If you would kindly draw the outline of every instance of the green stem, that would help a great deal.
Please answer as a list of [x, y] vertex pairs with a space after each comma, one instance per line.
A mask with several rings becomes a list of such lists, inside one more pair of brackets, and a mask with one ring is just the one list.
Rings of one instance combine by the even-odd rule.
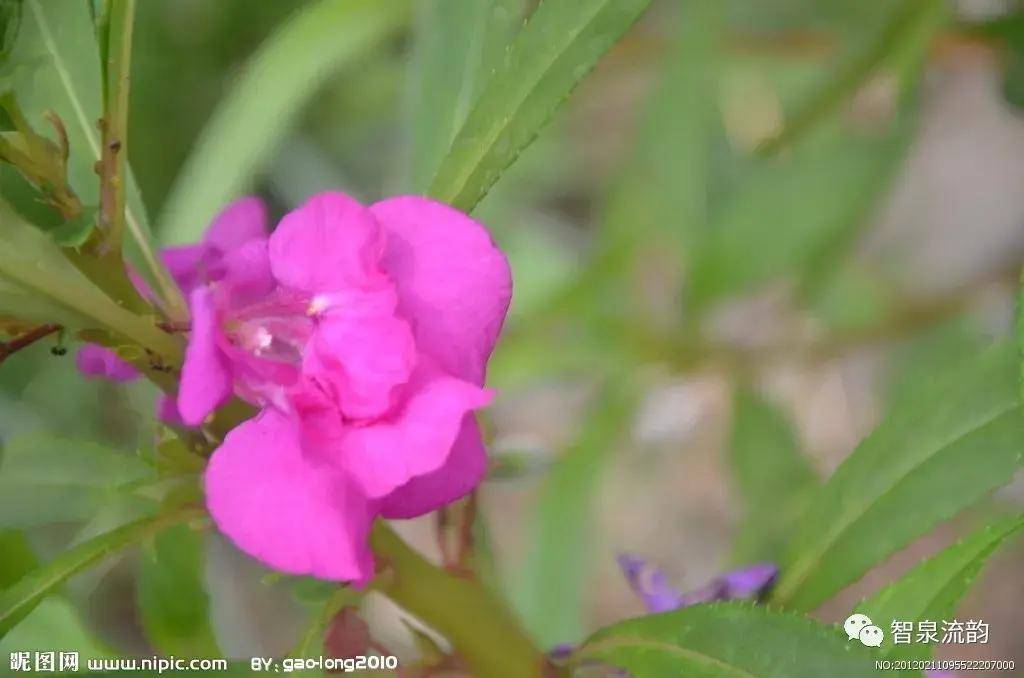
[[54, 560], [27, 574], [15, 584], [0, 594], [0, 638], [37, 606], [39, 602], [73, 575], [87, 568], [103, 558], [141, 541], [171, 526], [201, 518], [206, 514], [202, 509], [194, 507], [184, 507], [171, 512], [138, 520], [84, 542], [59, 556]]
[[107, 40], [105, 47], [106, 62], [104, 66], [105, 80], [105, 93], [101, 156], [102, 168], [100, 203], [100, 213], [105, 232], [103, 253], [119, 260], [126, 223], [125, 204], [125, 159], [127, 151], [127, 127], [132, 39], [135, 8], [135, 0], [113, 0], [109, 6], [108, 23], [104, 30]]
[[944, 4], [941, 0], [906, 0], [902, 6], [896, 9], [890, 21], [864, 51], [830, 75], [824, 86], [799, 110], [792, 115], [791, 120], [776, 136], [768, 140], [758, 148], [758, 152], [765, 157], [774, 155], [803, 137], [855, 95], [870, 78], [899, 55], [906, 44], [910, 43], [938, 27], [938, 19], [942, 16]]
[[378, 579], [375, 588], [412, 614], [445, 636], [468, 666], [472, 675], [494, 678], [527, 678], [553, 674], [555, 670], [522, 629], [508, 609], [476, 581], [453, 576], [427, 561], [412, 549], [383, 522], [377, 522], [370, 538], [374, 551], [383, 567], [390, 567]]

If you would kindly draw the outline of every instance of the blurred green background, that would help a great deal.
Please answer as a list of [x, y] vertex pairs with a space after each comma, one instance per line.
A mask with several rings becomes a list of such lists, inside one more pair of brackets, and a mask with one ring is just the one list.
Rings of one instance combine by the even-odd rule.
[[[477, 565], [545, 645], [581, 640], [586, 631], [641, 610], [614, 566], [616, 552], [636, 552], [662, 565], [680, 588], [695, 588], [731, 564], [774, 558], [808, 491], [832, 471], [895, 401], [915, 398], [934, 372], [1009, 333], [1024, 242], [1024, 22], [1023, 3], [995, 0], [893, 2], [886, 0], [656, 0], [646, 15], [607, 56], [475, 212], [511, 257], [516, 289], [512, 312], [489, 374], [501, 396], [485, 416], [495, 471], [482, 490]], [[466, 70], [518, 29], [532, 2], [507, 0], [498, 16], [476, 17], [473, 0], [412, 0], [372, 29], [302, 25], [303, 15], [320, 3], [291, 0], [143, 0], [137, 8], [129, 157], [159, 239], [204, 228], [182, 217], [175, 203], [220, 180], [266, 199], [277, 216], [319, 190], [338, 187], [364, 200], [423, 189], [468, 106], [458, 87], [483, 76]], [[41, 344], [0, 365], [0, 433], [6, 457], [0, 479], [0, 587], [32, 562], [146, 510], [146, 500], [118, 490], [133, 479], [129, 452], [153, 445], [152, 388], [87, 382]], [[95, 652], [204, 654], [211, 637], [229, 657], [287, 652], [305, 621], [303, 592], [244, 558], [218, 538], [173, 534], [148, 549], [77, 578], [0, 644], [0, 651], [77, 645]], [[1020, 544], [997, 556], [959, 615], [990, 622], [990, 644], [953, 648], [952, 658], [1024, 658]], [[1024, 487], [1017, 481], [950, 526], [912, 545], [817, 613], [827, 621], [841, 620], [861, 597], [949, 541], [962, 526], [1024, 505]], [[387, 645], [403, 654], [414, 649], [390, 605], [371, 598], [366, 613]], [[117, 467], [105, 475], [67, 467], [68, 439], [94, 441], [82, 468]], [[435, 551], [432, 520], [428, 517], [400, 527], [423, 550]], [[271, 68], [260, 54], [278, 41], [291, 57]], [[179, 555], [171, 567], [147, 567], [162, 551]]]

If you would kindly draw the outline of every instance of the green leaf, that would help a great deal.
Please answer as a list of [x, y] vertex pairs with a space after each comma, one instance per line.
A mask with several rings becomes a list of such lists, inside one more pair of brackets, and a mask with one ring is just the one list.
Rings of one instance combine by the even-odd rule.
[[533, 140], [558, 107], [602, 56], [640, 16], [651, 0], [544, 0], [511, 45], [502, 65], [488, 81], [452, 144], [451, 150], [443, 160], [429, 191], [432, 197], [468, 212], [482, 199], [504, 171]]
[[[78, 652], [84, 658], [95, 658], [113, 656], [112, 652], [98, 639], [89, 630], [81, 616], [70, 602], [60, 597], [55, 596], [45, 600], [0, 641], [0, 656], [9, 657], [11, 652], [22, 651], [43, 652], [56, 650], [66, 652]], [[80, 667], [84, 669], [85, 662], [83, 658], [80, 662]]]
[[55, 322], [70, 328], [106, 329], [135, 342], [170, 360], [180, 353], [181, 348], [177, 339], [160, 330], [149, 320], [132, 314], [115, 303], [69, 262], [60, 249], [49, 236], [23, 222], [7, 205], [0, 201], [0, 314], [44, 322]]
[[[53, 110], [63, 122], [70, 144], [68, 181], [84, 205], [99, 205], [99, 182], [93, 166], [101, 158], [100, 137], [97, 122], [103, 113], [99, 54], [91, 15], [87, 3], [74, 0], [24, 0], [21, 28], [11, 53], [7, 69], [19, 103], [32, 124], [42, 130], [45, 110]], [[146, 279], [173, 302], [178, 294], [162, 265], [153, 255], [148, 220], [134, 177], [128, 171], [126, 218], [130, 236], [126, 242], [126, 252]]]
[[882, 647], [882, 653], [909, 659], [924, 659], [930, 656], [931, 646], [923, 643], [893, 644], [888, 630], [894, 620], [906, 621], [939, 620], [952, 618], [958, 603], [972, 585], [989, 557], [1007, 539], [1017, 534], [1024, 526], [1024, 517], [1017, 516], [1005, 519], [975, 532], [921, 563], [900, 578], [857, 606], [856, 611], [866, 614], [875, 624], [886, 631], [886, 640]]
[[598, 631], [573, 655], [573, 662], [598, 661], [625, 669], [635, 678], [670, 676], [697, 678], [850, 678], [877, 676], [873, 653], [861, 645], [849, 642], [841, 629], [826, 626], [807, 618], [740, 603], [721, 603], [687, 607], [676, 611], [628, 620]]
[[805, 457], [801, 455], [795, 433], [791, 425], [775, 407], [752, 392], [741, 388], [734, 398], [730, 459], [737, 494], [744, 506], [744, 516], [734, 558], [738, 563], [759, 560], [777, 561], [796, 521], [814, 489], [820, 485], [818, 478]]
[[[636, 148], [605, 208], [599, 247], [606, 254], [593, 264], [605, 268], [610, 260], [624, 262], [630, 259], [627, 248], [643, 245], [654, 247], [668, 246], [681, 261], [689, 259], [707, 228], [710, 142], [714, 131], [716, 85], [719, 63], [718, 45], [722, 30], [721, 6], [717, 0], [700, 0], [684, 4], [675, 46], [667, 51], [661, 81], [650, 98], [638, 129]], [[631, 258], [643, 260], [641, 255]]]
[[152, 548], [143, 549], [138, 582], [138, 601], [143, 629], [152, 645], [162, 653], [168, 655], [206, 657], [220, 656], [209, 620], [209, 604], [202, 580], [202, 535], [183, 525], [177, 525], [154, 537]]
[[18, 528], [57, 522], [79, 521], [92, 517], [128, 483], [155, 476], [151, 468], [139, 459], [95, 444], [61, 439], [46, 435], [30, 435], [18, 438], [5, 446], [0, 472], [0, 528]]
[[26, 575], [13, 586], [0, 593], [0, 638], [7, 635], [11, 628], [27, 615], [48, 595], [64, 583], [67, 579], [98, 561], [171, 526], [199, 518], [204, 515], [200, 509], [186, 508], [170, 513], [143, 519], [121, 527], [85, 542], [67, 551], [50, 562]]
[[594, 504], [600, 483], [617, 444], [628, 429], [635, 403], [635, 396], [620, 380], [608, 384], [584, 422], [579, 440], [567, 450], [554, 466], [542, 489], [533, 526], [534, 534], [515, 594], [515, 602], [527, 628], [546, 647], [582, 638], [584, 599], [591, 556], [589, 549], [593, 527]]
[[482, 84], [500, 63], [509, 41], [521, 24], [523, 0], [427, 0], [420, 3], [416, 33], [415, 66], [411, 71], [412, 91], [410, 110], [411, 136], [411, 156], [410, 161], [411, 189], [420, 192], [427, 189]]
[[864, 86], [867, 81], [884, 67], [890, 65], [900, 68], [923, 52], [930, 39], [943, 23], [947, 12], [945, 0], [905, 0], [902, 4], [894, 9], [888, 22], [876, 36], [824, 78], [822, 86], [815, 91], [798, 111], [794, 112], [781, 132], [761, 147], [762, 152], [768, 154], [774, 153], [804, 136], [824, 120], [832, 116]]
[[22, 12], [23, 0], [1, 0], [0, 5], [0, 64], [6, 59], [12, 49], [20, 27]]
[[219, 210], [245, 190], [275, 149], [285, 138], [297, 116], [323, 83], [339, 69], [354, 62], [399, 27], [408, 10], [408, 0], [320, 0], [303, 8], [269, 38], [251, 59], [207, 124], [168, 196], [159, 231], [163, 242], [178, 243], [196, 241]]
[[978, 501], [984, 494], [1009, 481], [1020, 465], [1024, 439], [1024, 419], [1018, 395], [1016, 362], [1009, 347], [998, 345], [933, 381], [927, 393], [897, 406], [886, 420], [858, 446], [820, 490], [805, 514], [773, 595], [774, 601], [798, 609], [811, 609], [863, 575], [867, 570], [932, 527]]
[[878, 176], [884, 176], [897, 155], [892, 139], [876, 141], [847, 138], [810, 150], [756, 164], [712, 215], [708, 233], [694, 257], [691, 279], [693, 302], [702, 308], [721, 298], [746, 291], [766, 281], [792, 273], [807, 265], [830, 243], [837, 239], [864, 215], [864, 210], [879, 187]]
[[13, 584], [25, 574], [37, 566], [35, 555], [29, 542], [24, 532], [16, 530], [0, 530], [0, 553], [3, 553], [3, 558], [0, 558], [0, 591]]

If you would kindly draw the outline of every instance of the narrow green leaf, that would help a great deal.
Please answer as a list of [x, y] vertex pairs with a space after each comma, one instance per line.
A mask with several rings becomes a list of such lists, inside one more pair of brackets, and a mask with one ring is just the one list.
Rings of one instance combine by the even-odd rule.
[[0, 62], [7, 58], [13, 46], [20, 28], [23, 4], [23, 0], [3, 0], [0, 4]]
[[0, 591], [10, 586], [37, 566], [36, 558], [31, 546], [24, 532], [17, 530], [0, 530], [0, 553], [3, 553], [3, 558], [0, 558]]
[[277, 146], [283, 141], [304, 105], [333, 73], [358, 59], [399, 27], [410, 6], [407, 0], [320, 0], [301, 9], [259, 48], [206, 125], [169, 195], [159, 228], [161, 240], [168, 243], [196, 242], [217, 212], [247, 187]]
[[1024, 414], [1020, 405], [1013, 352], [1007, 346], [997, 346], [933, 381], [928, 393], [901, 405], [850, 455], [817, 494], [803, 518], [773, 596], [776, 602], [798, 609], [811, 609], [864, 574], [869, 568], [936, 525], [979, 500], [986, 493], [1010, 480], [1020, 464], [1024, 440]]
[[573, 656], [574, 665], [594, 660], [626, 669], [635, 678], [659, 678], [663, 676], [685, 676], [693, 678], [866, 678], [879, 675], [874, 666], [874, 654], [862, 645], [848, 642], [841, 629], [825, 626], [808, 618], [741, 603], [721, 603], [687, 607], [676, 611], [628, 620], [598, 631]]
[[143, 629], [153, 646], [164, 654], [182, 656], [211, 657], [220, 655], [209, 620], [209, 602], [204, 588], [202, 576], [202, 536], [183, 525], [177, 525], [155, 536], [152, 548], [143, 549], [138, 582], [138, 601]]
[[427, 0], [418, 6], [417, 43], [415, 50], [415, 66], [412, 70], [412, 94], [409, 109], [411, 128], [411, 148], [410, 169], [412, 190], [421, 192], [426, 190], [481, 86], [500, 63], [509, 41], [521, 24], [522, 0]]
[[719, 61], [718, 45], [722, 30], [721, 3], [716, 0], [700, 0], [683, 4], [675, 46], [667, 51], [660, 83], [651, 96], [638, 128], [636, 148], [605, 208], [599, 247], [606, 254], [594, 263], [606, 268], [610, 260], [629, 261], [630, 245], [664, 242], [687, 263], [695, 250], [694, 245], [707, 229], [710, 140], [713, 136], [716, 89]]
[[473, 209], [505, 170], [534, 139], [559, 106], [602, 56], [640, 16], [651, 0], [544, 0], [511, 45], [502, 65], [488, 81], [445, 157], [429, 190], [431, 196], [467, 212]]
[[[0, 202], [0, 313], [49, 322], [57, 322], [72, 328], [107, 329], [137, 343], [170, 360], [174, 360], [181, 350], [178, 340], [157, 328], [150, 320], [134, 315], [115, 303], [68, 261], [60, 249], [49, 236], [23, 222], [7, 205]], [[37, 318], [40, 314], [53, 311], [58, 315], [50, 318]]]
[[[63, 652], [78, 652], [84, 658], [96, 658], [114, 655], [110, 649], [91, 633], [82, 617], [70, 602], [59, 596], [55, 596], [43, 601], [5, 637], [0, 640], [0, 656], [9, 657], [11, 652], [43, 652], [52, 651], [58, 647]], [[84, 660], [80, 662], [80, 668], [85, 668]]]
[[[99, 183], [93, 166], [101, 158], [100, 137], [97, 122], [102, 114], [101, 70], [94, 29], [88, 3], [75, 0], [25, 0], [21, 27], [6, 68], [19, 103], [32, 124], [44, 128], [44, 111], [53, 110], [63, 122], [70, 144], [69, 183], [85, 205], [99, 205]], [[142, 274], [172, 305], [181, 304], [180, 295], [163, 266], [153, 254], [148, 221], [140, 193], [130, 170], [127, 174], [127, 197], [126, 220], [130, 237], [126, 243], [127, 253]]]
[[945, 0], [904, 0], [903, 4], [893, 9], [891, 18], [874, 39], [823, 79], [823, 84], [798, 111], [794, 112], [783, 129], [759, 149], [765, 154], [772, 154], [793, 143], [832, 115], [856, 94], [869, 79], [887, 65], [897, 65], [923, 51], [930, 38], [941, 27], [947, 12]]
[[67, 440], [43, 434], [18, 437], [5, 446], [0, 472], [0, 528], [25, 527], [49, 523], [85, 520], [93, 516], [125, 485], [149, 477], [155, 477], [153, 470], [138, 458], [91, 443]]
[[140, 520], [124, 526], [80, 544], [22, 578], [15, 585], [0, 593], [0, 639], [4, 636], [43, 599], [61, 585], [70, 577], [100, 560], [171, 526], [202, 517], [203, 512], [195, 508], [186, 508], [174, 512]]
[[816, 474], [799, 450], [799, 445], [791, 425], [774, 406], [749, 390], [740, 389], [734, 398], [730, 458], [737, 496], [741, 499], [745, 509], [734, 557], [737, 562], [761, 560], [777, 561], [790, 535], [791, 529], [814, 489], [820, 484]]
[[886, 632], [882, 653], [908, 659], [924, 659], [931, 655], [931, 645], [913, 642], [907, 644], [894, 644], [889, 630], [894, 620], [917, 622], [927, 620], [940, 622], [953, 616], [957, 605], [972, 585], [989, 557], [1007, 539], [1017, 534], [1024, 526], [1024, 517], [1016, 516], [998, 522], [975, 532], [919, 564], [903, 576], [857, 606], [856, 611], [867, 615], [874, 623]]
[[595, 498], [612, 453], [628, 429], [636, 398], [620, 381], [608, 385], [586, 418], [579, 440], [556, 462], [542, 489], [533, 526], [534, 535], [515, 595], [515, 601], [527, 628], [546, 647], [582, 638], [584, 599], [591, 556], [589, 549], [593, 527], [592, 518]]
[[694, 255], [691, 276], [691, 297], [697, 306], [704, 307], [724, 297], [741, 293], [769, 280], [793, 274], [809, 263], [827, 246], [863, 217], [865, 207], [880, 187], [878, 180], [897, 156], [891, 139], [868, 141], [845, 138], [805, 152], [757, 163], [712, 215], [707, 235]]

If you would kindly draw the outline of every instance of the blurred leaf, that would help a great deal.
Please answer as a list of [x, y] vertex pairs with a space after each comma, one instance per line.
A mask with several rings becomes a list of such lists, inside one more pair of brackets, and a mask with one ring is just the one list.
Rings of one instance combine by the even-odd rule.
[[811, 262], [822, 250], [862, 217], [866, 203], [879, 187], [878, 177], [885, 175], [895, 156], [892, 140], [876, 141], [848, 139], [822, 148], [757, 164], [728, 198], [720, 204], [712, 217], [708, 235], [695, 257], [692, 275], [692, 298], [698, 306], [705, 307], [715, 300], [747, 290], [765, 281], [791, 273]]
[[49, 523], [84, 520], [93, 516], [128, 483], [154, 476], [152, 469], [139, 459], [95, 444], [61, 439], [45, 435], [33, 435], [19, 438], [5, 445], [0, 472], [0, 527], [24, 527]]
[[1024, 440], [1024, 417], [1020, 405], [1013, 352], [1000, 345], [932, 380], [927, 393], [894, 409], [883, 423], [858, 446], [820, 490], [805, 514], [773, 595], [774, 601], [798, 609], [811, 609], [865, 573], [872, 566], [944, 520], [976, 502], [989, 491], [1009, 481], [1019, 467]]
[[23, 0], [0, 0], [0, 65], [7, 58], [15, 42], [20, 26], [22, 14]]
[[503, 172], [534, 139], [559, 106], [602, 56], [642, 14], [651, 0], [548, 0], [541, 3], [511, 45], [502, 65], [488, 81], [452, 144], [451, 150], [443, 160], [429, 190], [431, 196], [466, 212], [471, 211], [500, 177]]
[[650, 678], [685, 675], [689, 678], [822, 678], [847, 678], [877, 676], [873, 652], [858, 644], [849, 643], [842, 631], [803, 617], [774, 611], [744, 603], [719, 603], [686, 607], [676, 611], [628, 620], [598, 631], [573, 656], [573, 662], [598, 661], [626, 669], [635, 678]]
[[521, 24], [523, 0], [426, 0], [418, 5], [417, 44], [415, 50], [415, 67], [411, 69], [413, 90], [409, 108], [411, 121], [411, 191], [422, 192], [428, 188], [441, 160], [448, 151], [455, 134], [464, 121], [470, 106], [481, 85], [500, 64], [509, 41]]
[[820, 483], [808, 460], [801, 455], [796, 435], [791, 425], [775, 407], [752, 392], [741, 388], [734, 398], [730, 459], [737, 495], [745, 506], [744, 518], [735, 549], [734, 559], [738, 562], [766, 561], [777, 562], [790, 535], [792, 527], [813, 491]]
[[81, 655], [80, 668], [84, 670], [86, 658], [111, 657], [114, 653], [89, 631], [82, 618], [70, 602], [60, 597], [54, 596], [42, 602], [0, 641], [0, 656], [9, 657], [12, 652], [21, 651], [42, 652], [58, 650], [64, 652], [77, 652]]
[[138, 581], [138, 597], [142, 626], [148, 639], [159, 652], [165, 655], [204, 657], [220, 656], [208, 617], [209, 605], [202, 578], [202, 535], [181, 524], [154, 536], [152, 548], [143, 548]]
[[698, 0], [684, 4], [675, 46], [667, 52], [660, 83], [649, 100], [639, 128], [634, 156], [625, 168], [618, 186], [614, 188], [602, 222], [603, 249], [621, 249], [624, 239], [634, 243], [649, 242], [653, 236], [666, 242], [688, 260], [696, 239], [702, 237], [707, 227], [710, 140], [714, 132], [716, 81], [718, 73], [718, 44], [722, 28], [720, 0]]
[[[29, 121], [41, 128], [45, 110], [53, 110], [63, 122], [70, 144], [68, 181], [85, 206], [99, 204], [99, 182], [93, 166], [100, 158], [100, 136], [97, 123], [102, 113], [100, 71], [100, 62], [92, 18], [87, 3], [74, 0], [25, 0], [21, 28], [4, 70]], [[148, 219], [134, 177], [128, 170], [126, 218], [130, 236], [125, 243], [126, 252], [149, 283], [167, 293], [166, 274], [152, 255]], [[164, 279], [164, 284], [157, 286], [158, 278]]]
[[799, 110], [792, 114], [789, 121], [779, 134], [761, 146], [761, 153], [772, 154], [791, 144], [806, 134], [823, 120], [831, 116], [857, 93], [868, 80], [884, 67], [890, 65], [902, 66], [923, 52], [931, 37], [942, 26], [947, 10], [945, 0], [903, 0], [901, 5], [893, 9], [891, 18], [884, 28], [861, 49], [855, 51], [851, 58], [825, 77], [822, 85]]
[[189, 508], [144, 519], [124, 526], [83, 543], [65, 552], [53, 560], [28, 574], [11, 587], [0, 593], [0, 638], [4, 637], [17, 623], [27, 615], [48, 595], [58, 588], [70, 577], [100, 560], [171, 526], [201, 517], [203, 513], [199, 509]]
[[[928, 559], [923, 561], [898, 580], [880, 590], [873, 596], [858, 605], [856, 611], [866, 614], [875, 624], [887, 632], [894, 620], [909, 621], [952, 619], [959, 602], [971, 586], [992, 553], [1008, 538], [1017, 534], [1024, 525], [1024, 518], [1016, 515], [975, 532]], [[909, 659], [927, 659], [933, 648], [927, 643], [895, 644], [887, 641], [881, 651], [892, 656]]]
[[628, 432], [636, 397], [622, 380], [614, 380], [605, 387], [585, 419], [579, 439], [556, 462], [542, 489], [532, 526], [533, 535], [514, 595], [514, 600], [526, 627], [546, 647], [578, 640], [583, 634], [583, 607], [589, 569], [593, 559], [589, 547], [594, 526], [592, 521], [595, 499], [613, 452]]
[[218, 211], [247, 188], [275, 148], [283, 141], [303, 106], [333, 73], [356, 60], [398, 28], [409, 7], [407, 0], [320, 0], [303, 8], [278, 29], [251, 58], [242, 74], [212, 116], [168, 197], [160, 228], [161, 239], [169, 244], [196, 241]]
[[26, 224], [4, 203], [0, 202], [0, 314], [9, 314], [19, 318], [58, 323], [70, 328], [107, 329], [170, 359], [181, 351], [178, 340], [159, 330], [150, 320], [132, 314], [113, 301], [65, 258], [64, 254], [48, 235]]
[[37, 566], [35, 555], [27, 538], [22, 531], [14, 530], [0, 530], [0, 552], [3, 556], [0, 560], [0, 591], [12, 585], [28, 572]]

